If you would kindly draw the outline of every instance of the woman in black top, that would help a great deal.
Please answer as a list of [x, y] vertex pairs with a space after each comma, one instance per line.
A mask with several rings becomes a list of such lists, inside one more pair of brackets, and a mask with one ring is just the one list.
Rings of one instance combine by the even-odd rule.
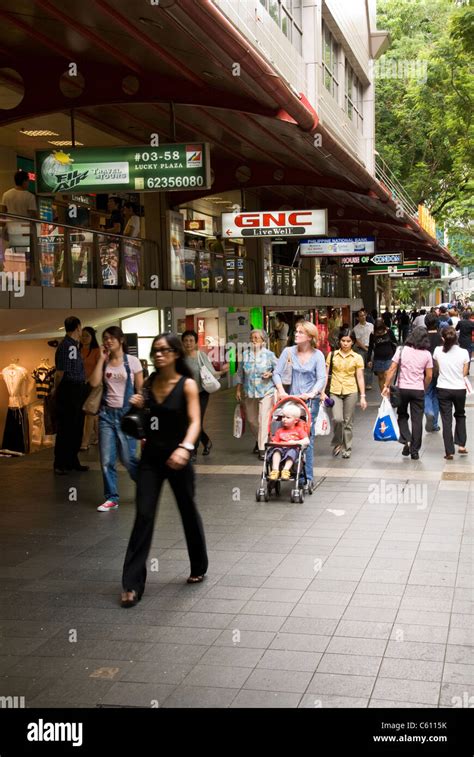
[[171, 334], [161, 334], [152, 341], [151, 358], [156, 369], [146, 382], [144, 394], [134, 394], [129, 402], [140, 408], [146, 406], [150, 412], [147, 422], [147, 435], [139, 466], [137, 481], [136, 516], [125, 559], [122, 582], [123, 588], [121, 607], [132, 607], [139, 601], [144, 591], [146, 576], [146, 563], [152, 541], [154, 524], [158, 501], [163, 481], [167, 479], [175, 495], [183, 525], [191, 564], [191, 573], [187, 583], [197, 583], [202, 581], [207, 570], [208, 562], [203, 525], [194, 500], [194, 475], [190, 459], [200, 432], [200, 411], [198, 389], [185, 364], [182, 343], [178, 336]]
[[389, 329], [382, 318], [376, 320], [373, 333], [370, 336], [368, 350], [368, 367], [373, 369], [374, 373], [378, 376], [379, 387], [381, 392], [385, 382], [386, 373], [391, 366], [392, 358], [397, 348], [396, 339], [391, 329]]
[[461, 317], [456, 326], [456, 331], [459, 331], [459, 345], [460, 347], [468, 350], [470, 358], [472, 358], [472, 354], [474, 350], [472, 339], [472, 334], [474, 331], [474, 322], [471, 318], [472, 314], [470, 311], [464, 311], [461, 316]]

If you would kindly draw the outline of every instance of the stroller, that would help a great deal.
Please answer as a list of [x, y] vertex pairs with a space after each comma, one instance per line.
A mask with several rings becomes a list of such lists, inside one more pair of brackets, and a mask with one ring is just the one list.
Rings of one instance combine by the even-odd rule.
[[312, 483], [307, 481], [305, 465], [306, 446], [271, 442], [271, 439], [281, 424], [281, 407], [288, 402], [292, 402], [301, 406], [300, 422], [304, 422], [304, 428], [309, 438], [311, 427], [311, 414], [309, 408], [300, 397], [288, 396], [278, 401], [273, 408], [270, 416], [268, 432], [268, 439], [265, 445], [265, 450], [262, 473], [259, 487], [256, 491], [256, 502], [269, 501], [272, 493], [279, 496], [281, 491], [281, 479], [271, 480], [269, 476], [271, 465], [271, 456], [268, 451], [273, 447], [296, 446], [298, 451], [297, 459], [293, 463], [288, 481], [293, 482], [290, 497], [292, 503], [304, 503], [305, 492], [312, 493]]

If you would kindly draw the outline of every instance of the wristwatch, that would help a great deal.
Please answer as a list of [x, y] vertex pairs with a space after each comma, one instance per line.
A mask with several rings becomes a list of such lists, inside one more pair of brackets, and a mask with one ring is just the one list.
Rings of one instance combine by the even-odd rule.
[[194, 450], [194, 445], [188, 442], [183, 442], [177, 445], [177, 446], [186, 450], [190, 452], [193, 452]]

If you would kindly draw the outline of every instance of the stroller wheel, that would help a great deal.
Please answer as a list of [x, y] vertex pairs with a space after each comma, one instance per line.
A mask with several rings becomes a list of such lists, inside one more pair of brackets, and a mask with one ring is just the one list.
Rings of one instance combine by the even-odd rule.
[[280, 495], [281, 491], [281, 482], [279, 481], [278, 480], [275, 484], [275, 493], [278, 495]]
[[256, 494], [256, 500], [257, 502], [261, 502], [264, 496], [264, 490], [262, 489], [257, 489]]
[[268, 502], [270, 499], [270, 492], [267, 488], [267, 490], [265, 490], [263, 497], [265, 502]]
[[292, 489], [290, 497], [290, 501], [293, 503], [303, 503], [304, 501], [304, 494], [302, 490], [298, 489]]

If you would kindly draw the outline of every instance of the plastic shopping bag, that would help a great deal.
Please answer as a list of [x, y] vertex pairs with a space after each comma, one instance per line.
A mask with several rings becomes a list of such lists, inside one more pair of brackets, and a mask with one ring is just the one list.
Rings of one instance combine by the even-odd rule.
[[323, 404], [321, 404], [319, 410], [316, 420], [315, 425], [315, 430], [314, 432], [315, 436], [325, 436], [331, 434], [331, 426], [329, 417], [327, 412]]
[[379, 408], [377, 417], [373, 431], [373, 437], [375, 441], [399, 441], [400, 433], [396, 414], [390, 402], [387, 398], [384, 398]]
[[241, 438], [245, 430], [245, 417], [243, 408], [241, 404], [237, 404], [235, 408], [234, 414], [233, 429], [233, 436], [238, 439]]

